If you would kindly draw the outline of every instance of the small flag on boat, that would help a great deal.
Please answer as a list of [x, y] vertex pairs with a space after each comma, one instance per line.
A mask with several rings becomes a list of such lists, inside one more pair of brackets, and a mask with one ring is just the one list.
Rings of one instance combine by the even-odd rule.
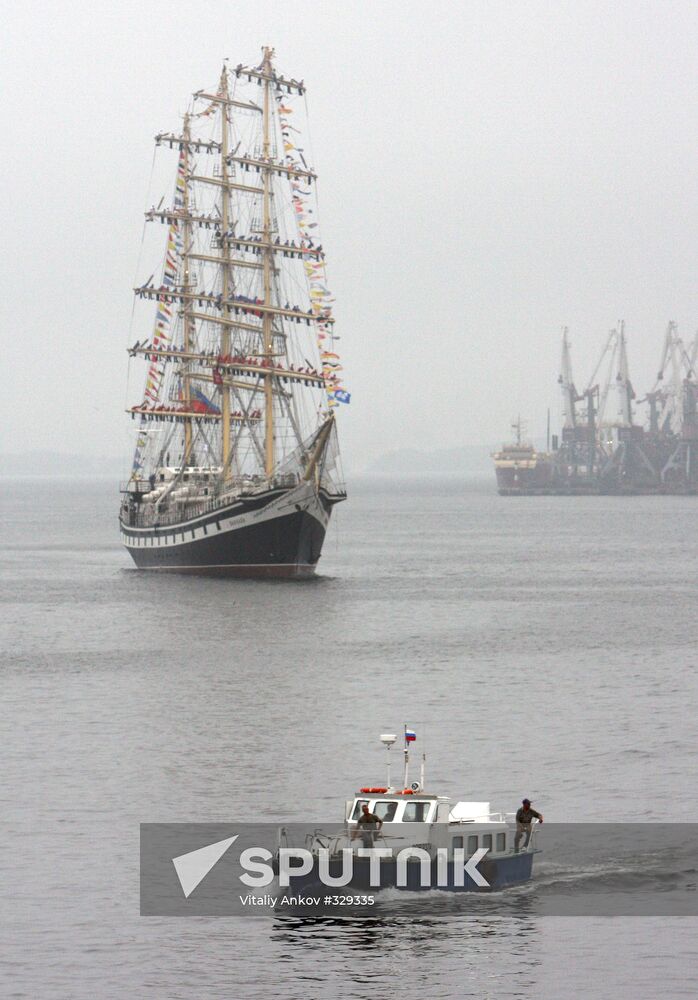
[[416, 734], [413, 730], [407, 729], [405, 731], [405, 742], [412, 742], [416, 740]]
[[[351, 393], [344, 390], [335, 390], [334, 395], [335, 399], [340, 402], [348, 404], [351, 400]], [[413, 736], [412, 739], [417, 738]]]

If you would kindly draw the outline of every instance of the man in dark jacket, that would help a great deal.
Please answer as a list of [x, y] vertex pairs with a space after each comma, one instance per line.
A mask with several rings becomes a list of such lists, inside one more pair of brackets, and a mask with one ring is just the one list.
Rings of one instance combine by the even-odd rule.
[[519, 851], [519, 847], [522, 836], [526, 836], [524, 847], [528, 847], [531, 834], [531, 826], [533, 819], [537, 819], [541, 823], [543, 823], [543, 815], [535, 810], [531, 808], [531, 803], [529, 799], [524, 798], [521, 805], [516, 814], [516, 831], [514, 848], [516, 853]]
[[383, 824], [381, 819], [375, 814], [370, 812], [368, 804], [362, 804], [362, 813], [357, 822], [357, 827], [352, 836], [352, 840], [360, 835], [364, 848], [373, 848], [376, 833], [380, 830]]

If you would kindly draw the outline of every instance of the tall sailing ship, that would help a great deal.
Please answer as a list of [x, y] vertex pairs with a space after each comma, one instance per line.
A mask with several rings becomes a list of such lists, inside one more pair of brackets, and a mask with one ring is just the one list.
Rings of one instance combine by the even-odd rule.
[[159, 133], [155, 144], [179, 152], [172, 207], [152, 206], [145, 219], [168, 227], [160, 283], [149, 280], [135, 289], [136, 297], [156, 303], [154, 325], [128, 352], [145, 363], [143, 400], [127, 409], [138, 426], [131, 476], [123, 486], [120, 519], [122, 541], [140, 569], [200, 572], [242, 576], [300, 577], [314, 573], [333, 506], [346, 498], [339, 465], [335, 407], [351, 400], [342, 378], [323, 248], [318, 231], [314, 173], [302, 137], [304, 83], [275, 72], [272, 49], [265, 48], [260, 66], [223, 68], [217, 89], [195, 92], [180, 133]]

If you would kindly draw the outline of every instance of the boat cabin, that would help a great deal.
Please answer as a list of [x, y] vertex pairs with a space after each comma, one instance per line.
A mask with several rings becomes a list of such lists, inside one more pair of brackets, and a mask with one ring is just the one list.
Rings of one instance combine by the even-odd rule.
[[347, 820], [351, 826], [355, 825], [362, 813], [362, 805], [368, 805], [370, 811], [385, 823], [433, 823], [439, 821], [443, 822], [448, 820], [448, 800], [432, 795], [422, 794], [405, 796], [401, 793], [390, 793], [374, 789], [363, 794], [358, 793], [356, 798], [347, 802]]
[[513, 817], [499, 812], [490, 812], [490, 802], [462, 801], [453, 803], [449, 798], [410, 789], [402, 791], [377, 788], [364, 788], [346, 803], [345, 819], [350, 837], [355, 832], [364, 805], [384, 823], [376, 839], [376, 846], [382, 846], [381, 840], [397, 848], [411, 845], [445, 847], [450, 850], [461, 848], [471, 855], [480, 848], [486, 848], [491, 855], [509, 853], [514, 848], [514, 834]]

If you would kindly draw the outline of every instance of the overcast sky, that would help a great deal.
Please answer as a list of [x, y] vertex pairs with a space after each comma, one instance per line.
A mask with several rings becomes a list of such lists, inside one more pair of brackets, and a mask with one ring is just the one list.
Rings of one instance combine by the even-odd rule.
[[557, 421], [560, 330], [569, 325], [578, 386], [589, 378], [608, 331], [620, 317], [627, 322], [632, 380], [643, 393], [654, 379], [666, 324], [673, 318], [687, 340], [698, 328], [697, 225], [698, 4], [678, 2], [320, 2], [287, 0], [5, 3], [3, 7], [3, 260], [0, 302], [2, 321], [2, 453], [45, 447], [61, 452], [126, 454], [132, 425], [124, 411], [132, 293], [148, 193], [155, 132], [177, 128], [191, 91], [215, 86], [223, 59], [255, 65], [263, 43], [276, 46], [278, 70], [307, 82], [314, 166], [318, 170], [322, 234], [352, 405], [341, 408], [341, 438], [348, 468], [359, 469], [379, 454], [399, 448], [492, 444], [507, 436], [511, 417], [520, 412], [534, 435], [543, 435], [548, 405]]

